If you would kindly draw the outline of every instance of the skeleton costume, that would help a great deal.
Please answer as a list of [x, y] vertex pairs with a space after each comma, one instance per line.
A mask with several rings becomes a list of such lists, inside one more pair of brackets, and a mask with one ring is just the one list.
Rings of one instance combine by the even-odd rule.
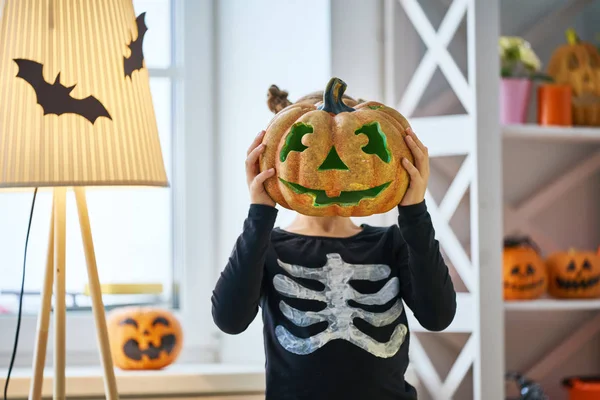
[[399, 224], [384, 229], [363, 225], [360, 233], [347, 238], [317, 237], [291, 233], [274, 227], [278, 209], [262, 205], [251, 205], [243, 230], [213, 293], [212, 300], [214, 321], [223, 332], [234, 335], [243, 332], [254, 319], [260, 306], [262, 311], [266, 357], [266, 400], [413, 400], [417, 398], [414, 388], [403, 379], [408, 363], [409, 332], [404, 304], [408, 306], [423, 327], [434, 332], [445, 329], [454, 318], [456, 307], [455, 290], [440, 251], [426, 206], [424, 202], [412, 206], [399, 206]]

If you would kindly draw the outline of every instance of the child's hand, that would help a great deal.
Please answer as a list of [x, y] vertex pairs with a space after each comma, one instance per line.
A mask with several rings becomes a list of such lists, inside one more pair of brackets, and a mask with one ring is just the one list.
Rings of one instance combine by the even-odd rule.
[[424, 199], [430, 172], [428, 150], [417, 137], [410, 127], [408, 128], [405, 140], [414, 157], [415, 166], [407, 159], [403, 158], [402, 163], [410, 176], [410, 182], [409, 187], [400, 204], [402, 206], [406, 206], [421, 203]]
[[275, 172], [273, 168], [262, 172], [260, 172], [259, 164], [258, 160], [260, 155], [264, 150], [266, 146], [261, 142], [266, 131], [261, 131], [254, 140], [247, 152], [247, 158], [245, 163], [246, 169], [247, 182], [249, 189], [252, 204], [261, 204], [275, 207], [275, 203], [269, 196], [264, 187], [264, 182], [269, 178], [273, 176]]

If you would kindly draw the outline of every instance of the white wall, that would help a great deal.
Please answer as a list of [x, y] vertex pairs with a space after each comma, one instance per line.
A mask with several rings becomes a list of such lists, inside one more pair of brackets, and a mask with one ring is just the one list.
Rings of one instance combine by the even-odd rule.
[[[217, 211], [220, 224], [218, 254], [218, 272], [224, 267], [236, 238], [241, 232], [242, 224], [247, 214], [249, 198], [245, 177], [244, 163], [247, 148], [257, 133], [266, 127], [272, 116], [266, 105], [266, 94], [270, 84], [277, 84], [280, 88], [289, 90], [291, 101], [307, 93], [324, 88], [331, 75], [330, 1], [316, 0], [288, 1], [266, 0], [223, 0], [218, 2], [217, 18], [218, 28], [218, 114], [216, 132], [218, 143], [218, 181], [219, 207]], [[238, 336], [222, 336], [223, 346], [222, 361], [227, 362], [264, 362], [261, 316], [258, 316], [249, 330]], [[276, 225], [285, 226], [293, 217], [293, 212], [281, 210]]]

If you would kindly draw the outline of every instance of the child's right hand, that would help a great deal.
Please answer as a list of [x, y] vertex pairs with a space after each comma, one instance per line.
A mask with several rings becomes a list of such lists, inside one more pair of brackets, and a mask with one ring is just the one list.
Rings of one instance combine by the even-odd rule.
[[265, 145], [261, 142], [266, 131], [262, 130], [257, 136], [252, 143], [247, 152], [247, 158], [245, 163], [246, 169], [247, 182], [249, 189], [251, 201], [252, 204], [260, 204], [275, 207], [275, 203], [269, 196], [264, 187], [264, 182], [269, 178], [273, 176], [275, 172], [274, 168], [260, 172], [259, 161], [259, 156], [265, 151]]

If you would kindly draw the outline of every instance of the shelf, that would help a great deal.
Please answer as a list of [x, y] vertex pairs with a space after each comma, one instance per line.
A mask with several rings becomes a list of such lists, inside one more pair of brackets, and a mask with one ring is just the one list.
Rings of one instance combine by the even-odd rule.
[[542, 126], [535, 124], [523, 124], [521, 125], [507, 125], [502, 127], [503, 137], [513, 139], [533, 139], [557, 141], [588, 142], [596, 142], [600, 143], [600, 127], [575, 127], [553, 126]]
[[[265, 389], [265, 374], [264, 365], [202, 364], [187, 364], [177, 363], [157, 371], [152, 370], [126, 371], [116, 369], [115, 373], [120, 395], [129, 397], [162, 396], [166, 398], [173, 398], [185, 395], [196, 395], [202, 398], [206, 396], [228, 394], [245, 394], [247, 399], [252, 397], [248, 393], [263, 393]], [[104, 398], [104, 386], [101, 367], [87, 367], [66, 367], [66, 388], [70, 398]], [[10, 382], [8, 398], [27, 398], [32, 372], [30, 368], [16, 368], [13, 372]], [[43, 387], [43, 396], [48, 398], [52, 397], [53, 373], [52, 368], [46, 368], [44, 372]], [[5, 382], [6, 370], [0, 368], [0, 387], [4, 387]]]
[[600, 299], [593, 299], [589, 300], [579, 299], [570, 300], [564, 299], [537, 299], [539, 300], [523, 301], [509, 301], [505, 302], [505, 310], [510, 311], [539, 311], [562, 310], [600, 310]]

